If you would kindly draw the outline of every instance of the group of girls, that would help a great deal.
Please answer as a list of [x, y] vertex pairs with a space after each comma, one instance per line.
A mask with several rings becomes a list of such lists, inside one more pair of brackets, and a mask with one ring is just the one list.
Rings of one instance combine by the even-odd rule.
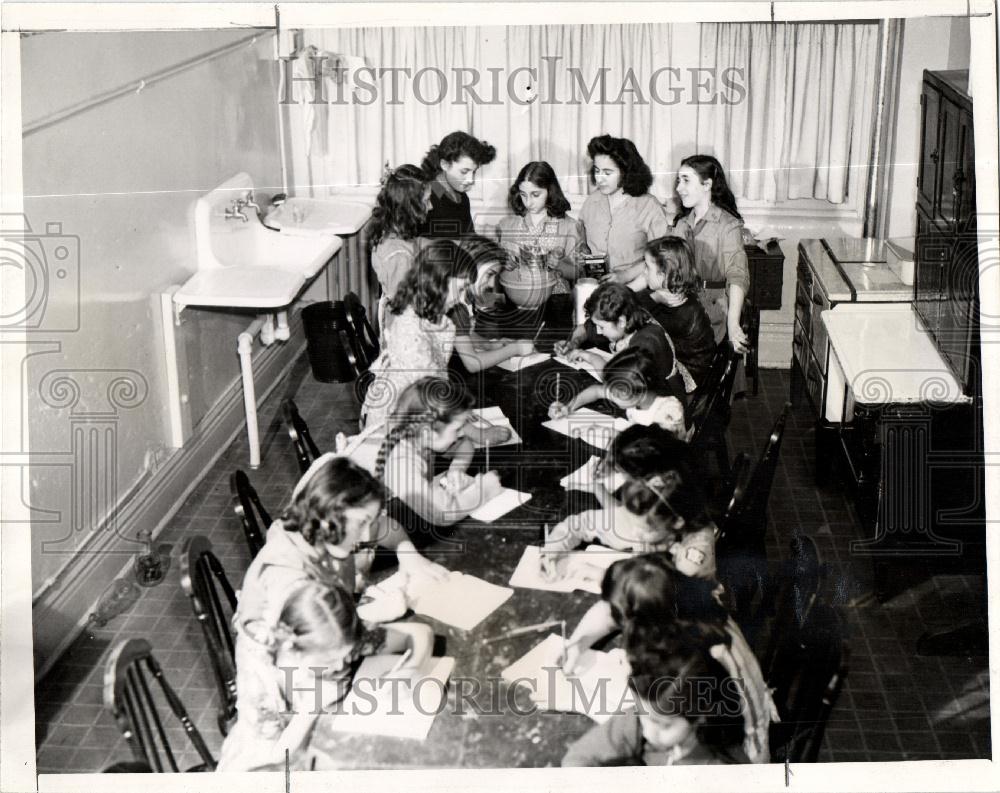
[[[358, 607], [375, 546], [395, 550], [403, 573], [441, 578], [448, 572], [419, 554], [410, 528], [409, 515], [433, 526], [452, 525], [502, 489], [496, 471], [469, 475], [474, 446], [505, 441], [508, 431], [474, 419], [469, 392], [447, 374], [452, 353], [473, 373], [533, 350], [532, 342], [485, 338], [476, 332], [476, 317], [490, 310], [493, 280], [525, 240], [540, 245], [564, 292], [578, 278], [580, 251], [607, 253], [611, 272], [586, 304], [587, 320], [558, 351], [601, 371], [603, 382], [579, 394], [569, 405], [552, 404], [550, 414], [557, 417], [603, 396], [625, 410], [630, 426], [608, 449], [592, 487], [602, 509], [569, 518], [547, 535], [542, 573], [559, 576], [561, 554], [588, 539], [645, 554], [610, 568], [604, 580], [604, 599], [587, 615], [570, 639], [564, 665], [570, 673], [579, 652], [614, 629], [622, 629], [637, 693], [648, 714], [616, 718], [572, 747], [564, 762], [708, 762], [767, 758], [766, 725], [772, 710], [755, 660], [719, 601], [715, 582], [714, 526], [706, 514], [696, 467], [685, 444], [684, 399], [707, 370], [716, 342], [727, 333], [737, 350], [745, 341], [737, 325], [747, 278], [742, 246], [729, 239], [742, 225], [721, 169], [712, 157], [687, 158], [678, 180], [684, 238], [671, 238], [662, 208], [648, 192], [653, 176], [630, 141], [604, 135], [589, 142], [594, 192], [574, 222], [554, 171], [546, 162], [528, 163], [510, 188], [510, 216], [500, 221], [496, 240], [474, 235], [468, 194], [478, 169], [495, 159], [493, 146], [457, 131], [430, 149], [420, 168], [403, 165], [387, 175], [374, 212], [372, 263], [384, 293], [379, 315], [383, 348], [362, 408], [363, 434], [377, 453], [363, 460], [356, 443], [319, 458], [299, 482], [284, 513], [268, 530], [266, 543], [247, 571], [235, 617], [238, 721], [224, 743], [219, 770], [245, 770], [282, 764], [287, 749], [296, 768], [308, 767], [308, 737], [317, 716], [315, 686], [322, 690], [323, 711], [343, 698], [360, 657], [377, 646], [410, 652], [398, 675], [416, 675], [430, 654], [433, 637], [428, 626], [397, 621], [409, 608], [403, 595]], [[742, 747], [710, 737], [713, 715], [685, 710], [675, 725], [660, 709], [651, 681], [673, 671], [678, 684], [721, 668], [739, 681], [745, 740]], [[607, 363], [587, 348], [606, 344], [614, 355]], [[447, 469], [436, 476], [435, 455], [451, 457]]]

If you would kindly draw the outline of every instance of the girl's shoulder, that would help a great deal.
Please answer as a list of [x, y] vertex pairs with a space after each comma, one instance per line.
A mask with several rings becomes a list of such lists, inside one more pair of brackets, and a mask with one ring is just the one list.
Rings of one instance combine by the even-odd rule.
[[523, 226], [523, 216], [511, 213], [500, 218], [500, 219], [497, 223], [497, 229], [501, 232], [510, 232], [520, 230]]
[[737, 228], [741, 229], [744, 225], [743, 220], [737, 217], [722, 207], [713, 204], [713, 207], [718, 210], [718, 216], [717, 223], [721, 226], [723, 230], [728, 230], [732, 228]]
[[382, 257], [386, 257], [397, 253], [404, 252], [411, 255], [415, 255], [417, 251], [418, 245], [417, 239], [404, 239], [394, 234], [388, 234], [373, 248], [373, 255], [378, 255]]

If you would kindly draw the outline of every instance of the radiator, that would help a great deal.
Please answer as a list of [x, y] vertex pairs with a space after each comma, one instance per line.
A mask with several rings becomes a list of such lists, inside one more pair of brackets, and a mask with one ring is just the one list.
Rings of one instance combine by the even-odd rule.
[[370, 322], [374, 325], [377, 314], [377, 305], [380, 294], [380, 287], [370, 263], [370, 252], [368, 248], [368, 241], [372, 221], [369, 221], [358, 233], [344, 238], [344, 244], [328, 266], [327, 275], [328, 299], [337, 301], [351, 292], [356, 294], [365, 308]]

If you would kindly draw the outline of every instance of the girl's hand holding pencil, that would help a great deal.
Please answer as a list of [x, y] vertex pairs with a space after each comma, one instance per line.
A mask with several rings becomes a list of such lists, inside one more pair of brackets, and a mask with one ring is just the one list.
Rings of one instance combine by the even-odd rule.
[[561, 402], [557, 401], [549, 405], [548, 414], [550, 419], [555, 420], [568, 416], [571, 412], [569, 406]]

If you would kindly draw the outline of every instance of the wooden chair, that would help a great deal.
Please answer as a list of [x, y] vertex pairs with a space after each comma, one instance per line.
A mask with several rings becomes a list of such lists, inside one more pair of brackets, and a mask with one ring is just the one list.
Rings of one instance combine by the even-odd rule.
[[191, 603], [193, 611], [202, 629], [220, 697], [218, 720], [220, 732], [225, 736], [236, 717], [236, 676], [234, 639], [230, 625], [237, 603], [235, 593], [208, 539], [202, 536], [196, 536], [187, 540], [181, 556], [181, 586]]
[[368, 319], [366, 310], [355, 293], [351, 292], [342, 298], [349, 319], [354, 328], [354, 334], [357, 341], [356, 357], [359, 374], [366, 372], [378, 356], [380, 351], [378, 336]]
[[709, 372], [704, 381], [692, 394], [689, 410], [694, 431], [690, 442], [693, 448], [715, 453], [719, 471], [724, 478], [729, 478], [732, 474], [726, 435], [731, 415], [730, 405], [739, 357], [727, 341], [718, 346]]
[[130, 639], [119, 644], [112, 650], [105, 667], [103, 698], [105, 706], [115, 719], [130, 747], [136, 762], [145, 764], [155, 772], [179, 771], [174, 750], [170, 743], [151, 689], [151, 682], [155, 680], [173, 716], [181, 723], [186, 734], [203, 762], [188, 771], [211, 771], [216, 768], [216, 762], [180, 700], [164, 676], [160, 666], [154, 657], [149, 642], [144, 639]]
[[294, 445], [298, 464], [301, 472], [305, 473], [311, 464], [320, 454], [318, 447], [313, 440], [306, 424], [299, 414], [298, 409], [294, 401], [289, 398], [284, 401], [282, 407], [288, 433]]
[[827, 721], [846, 678], [849, 649], [843, 638], [842, 620], [834, 608], [821, 600], [815, 598], [807, 610], [800, 609], [795, 600], [795, 588], [789, 588], [789, 598], [779, 610], [772, 636], [772, 646], [765, 657], [763, 673], [772, 691], [782, 721], [772, 724], [770, 735], [772, 762], [813, 762], [817, 760]]
[[266, 541], [265, 537], [267, 529], [272, 522], [272, 518], [263, 506], [246, 473], [241, 470], [237, 470], [230, 476], [230, 488], [233, 500], [233, 508], [243, 527], [245, 537], [252, 559], [256, 556]]
[[722, 522], [716, 546], [719, 579], [730, 593], [735, 619], [749, 636], [755, 636], [761, 628], [765, 612], [769, 607], [768, 563], [766, 550], [767, 510], [780, 453], [784, 431], [791, 405], [787, 402], [774, 425], [754, 470], [745, 484], [737, 481], [734, 487], [733, 496]]

